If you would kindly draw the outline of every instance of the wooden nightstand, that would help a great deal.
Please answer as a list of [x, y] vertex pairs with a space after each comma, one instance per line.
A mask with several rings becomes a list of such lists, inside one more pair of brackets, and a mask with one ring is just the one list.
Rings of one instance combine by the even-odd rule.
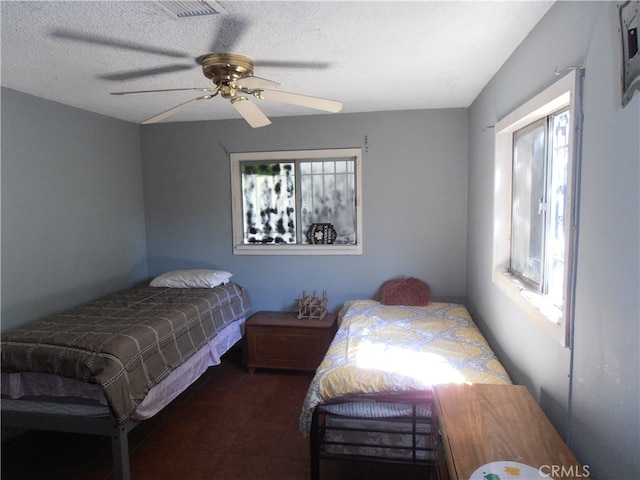
[[[520, 472], [524, 477], [507, 476], [520, 464], [532, 468], [535, 474], [531, 478], [552, 478], [556, 480], [576, 479], [588, 477], [588, 468], [581, 466], [545, 415], [525, 386], [476, 384], [472, 385], [443, 385], [434, 387], [434, 408], [432, 416], [432, 429], [436, 456], [438, 479], [465, 480], [480, 478], [528, 478], [524, 471]], [[492, 462], [499, 462], [498, 467], [508, 470], [492, 477], [488, 471], [478, 477], [476, 470]], [[501, 463], [513, 463], [513, 467]]]
[[323, 319], [297, 319], [297, 312], [283, 312], [263, 311], [255, 314], [245, 323], [246, 329], [249, 371], [253, 372], [257, 368], [285, 369], [300, 370], [315, 370], [322, 360], [335, 334], [337, 327], [337, 314], [328, 312]]

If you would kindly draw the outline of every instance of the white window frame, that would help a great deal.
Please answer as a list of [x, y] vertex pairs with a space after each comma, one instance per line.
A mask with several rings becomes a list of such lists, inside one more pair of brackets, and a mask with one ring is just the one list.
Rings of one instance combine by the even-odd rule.
[[[306, 150], [261, 152], [230, 153], [232, 205], [233, 241], [233, 255], [361, 255], [363, 250], [362, 237], [362, 153], [361, 148], [346, 148], [341, 149]], [[285, 244], [251, 245], [244, 244], [242, 196], [240, 161], [276, 161], [316, 159], [344, 158], [350, 157], [355, 159], [356, 205], [356, 241], [354, 245], [332, 244], [328, 245], [316, 244]]]
[[[578, 194], [582, 115], [581, 104], [583, 69], [579, 68], [571, 71], [552, 85], [498, 122], [495, 127], [494, 221], [493, 244], [492, 279], [495, 285], [508, 295], [523, 311], [564, 347], [570, 347], [572, 342], [578, 223]], [[513, 133], [518, 130], [565, 107], [570, 107], [570, 130], [568, 177], [568, 189], [566, 193], [564, 295], [562, 308], [553, 305], [548, 298], [510, 273], [513, 146]]]

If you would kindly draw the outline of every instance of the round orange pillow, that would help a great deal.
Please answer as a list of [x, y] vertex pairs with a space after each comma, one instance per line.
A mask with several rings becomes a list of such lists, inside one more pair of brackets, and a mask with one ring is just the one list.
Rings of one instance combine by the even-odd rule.
[[412, 277], [405, 279], [394, 279], [384, 282], [381, 288], [381, 299], [380, 303], [387, 305], [425, 306], [431, 303], [430, 288], [428, 284], [421, 280]]

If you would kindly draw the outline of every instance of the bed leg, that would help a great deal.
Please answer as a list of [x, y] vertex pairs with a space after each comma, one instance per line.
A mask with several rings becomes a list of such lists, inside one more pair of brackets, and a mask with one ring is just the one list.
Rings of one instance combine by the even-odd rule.
[[128, 437], [128, 430], [122, 425], [115, 424], [114, 427], [114, 432], [111, 437], [111, 441], [113, 462], [113, 476], [114, 480], [130, 480], [130, 467], [129, 460]]
[[312, 417], [310, 437], [310, 466], [311, 480], [320, 480], [320, 458], [319, 460], [320, 442], [319, 413], [317, 408], [315, 408]]

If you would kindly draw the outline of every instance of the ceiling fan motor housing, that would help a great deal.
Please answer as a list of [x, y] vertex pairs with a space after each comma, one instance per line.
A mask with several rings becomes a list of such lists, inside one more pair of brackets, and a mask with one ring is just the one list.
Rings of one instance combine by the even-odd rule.
[[235, 82], [241, 78], [253, 75], [253, 58], [239, 54], [225, 53], [206, 55], [202, 60], [203, 74], [219, 87], [221, 95], [226, 98], [235, 97], [237, 86]]

